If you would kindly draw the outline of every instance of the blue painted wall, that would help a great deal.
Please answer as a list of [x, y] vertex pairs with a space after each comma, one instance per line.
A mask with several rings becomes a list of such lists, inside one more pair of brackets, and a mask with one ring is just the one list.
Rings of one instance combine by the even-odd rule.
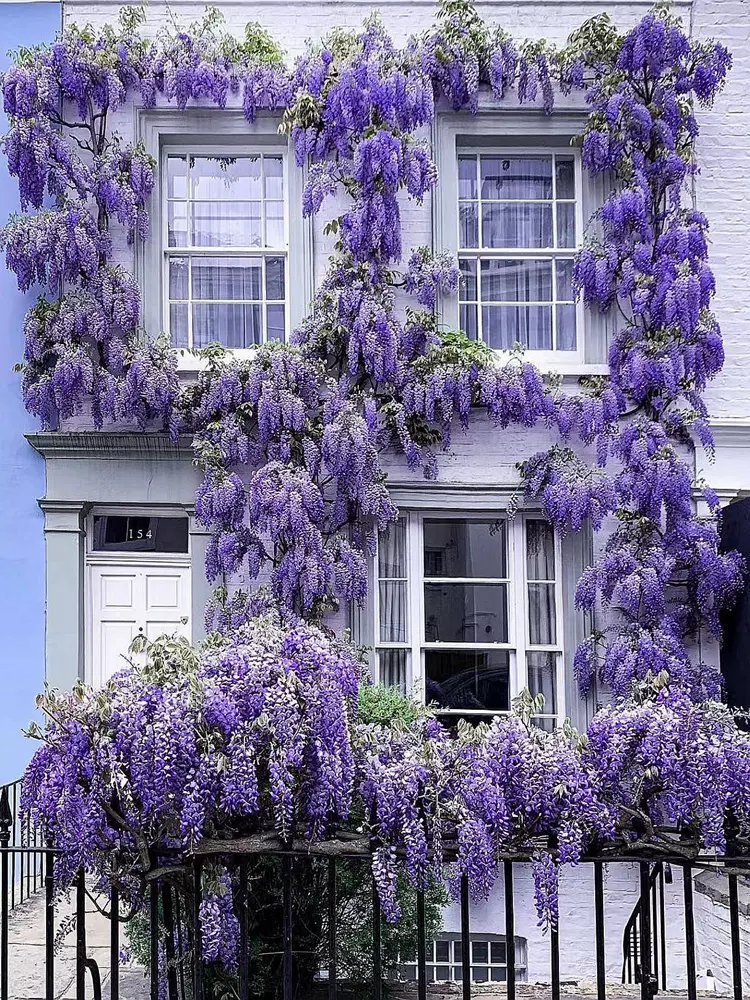
[[[36, 295], [18, 293], [15, 277], [0, 258], [0, 783], [19, 777], [34, 747], [20, 732], [35, 714], [34, 700], [44, 683], [44, 552], [43, 519], [36, 500], [44, 494], [44, 462], [23, 439], [24, 432], [37, 429], [36, 421], [25, 412], [20, 396], [20, 375], [12, 367], [23, 357], [22, 321]], [[8, 67], [8, 50], [52, 40], [60, 27], [61, 5], [54, 2], [0, 3], [0, 70]], [[9, 215], [19, 209], [16, 180], [8, 176], [5, 157], [0, 154], [0, 226], [4, 225]], [[6, 131], [7, 122], [0, 109], [0, 135]]]

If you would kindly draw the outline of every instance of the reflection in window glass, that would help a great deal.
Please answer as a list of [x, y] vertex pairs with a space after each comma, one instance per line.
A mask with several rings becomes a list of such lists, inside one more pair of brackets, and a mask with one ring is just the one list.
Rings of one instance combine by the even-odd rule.
[[424, 577], [471, 578], [507, 579], [507, 523], [503, 520], [472, 520], [424, 519]]
[[95, 515], [93, 521], [92, 551], [127, 552], [180, 553], [188, 553], [188, 518], [176, 516], [108, 515]]
[[426, 649], [425, 654], [425, 691], [427, 703], [435, 703], [442, 709], [489, 712], [510, 710], [510, 653], [505, 650], [486, 650], [458, 649], [446, 650]]

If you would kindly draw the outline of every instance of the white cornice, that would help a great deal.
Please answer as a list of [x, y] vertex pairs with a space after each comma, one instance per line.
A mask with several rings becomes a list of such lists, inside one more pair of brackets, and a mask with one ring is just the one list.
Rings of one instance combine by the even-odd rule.
[[177, 441], [162, 433], [132, 433], [93, 431], [79, 432], [44, 432], [28, 433], [24, 436], [31, 446], [47, 460], [56, 459], [100, 458], [112, 460], [132, 459], [165, 460], [192, 460], [194, 456], [190, 436], [181, 436]]
[[728, 418], [710, 419], [709, 424], [717, 446], [732, 447], [750, 447], [750, 417], [739, 417], [735, 418]]

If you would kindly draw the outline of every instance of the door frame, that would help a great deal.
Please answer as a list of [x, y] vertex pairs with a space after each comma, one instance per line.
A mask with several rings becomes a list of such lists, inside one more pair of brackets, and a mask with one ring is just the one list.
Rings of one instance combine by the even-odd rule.
[[106, 566], [142, 569], [154, 568], [187, 570], [189, 630], [193, 635], [192, 606], [192, 537], [188, 529], [188, 553], [158, 553], [93, 551], [93, 516], [111, 515], [118, 516], [161, 517], [178, 516], [187, 518], [189, 527], [189, 514], [184, 507], [129, 504], [118, 505], [103, 505], [92, 508], [87, 514], [85, 524], [84, 621], [84, 680], [87, 685], [94, 685], [94, 634], [95, 616], [93, 580], [95, 568]]

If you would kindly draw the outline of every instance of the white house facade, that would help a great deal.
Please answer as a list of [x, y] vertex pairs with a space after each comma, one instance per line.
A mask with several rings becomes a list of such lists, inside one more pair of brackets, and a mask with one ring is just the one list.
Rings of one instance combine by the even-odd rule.
[[[372, 678], [437, 702], [448, 715], [480, 718], [507, 710], [524, 687], [544, 695], [543, 727], [569, 719], [581, 729], [609, 696], [605, 689], [579, 695], [572, 667], [573, 652], [589, 626], [574, 606], [575, 584], [607, 533], [557, 536], [538, 509], [516, 506], [519, 475], [515, 463], [554, 443], [544, 427], [499, 429], [479, 417], [466, 432], [457, 429], [436, 481], [428, 482], [395, 455], [385, 458], [391, 494], [402, 513], [372, 562], [367, 607], [341, 608], [333, 622], [370, 648]], [[193, 348], [218, 340], [231, 350], [246, 351], [265, 341], [286, 338], [306, 313], [334, 243], [324, 224], [337, 213], [334, 203], [311, 220], [302, 218], [303, 173], [279, 128], [280, 116], [266, 111], [250, 126], [231, 98], [226, 110], [194, 102], [186, 109], [124, 105], [111, 123], [128, 141], [141, 140], [159, 164], [151, 205], [152, 237], [134, 248], [122, 240], [118, 258], [139, 277], [146, 330], [168, 332], [175, 347]], [[520, 340], [532, 361], [574, 387], [582, 376], [607, 374], [608, 324], [587, 312], [573, 294], [572, 261], [588, 220], [605, 197], [601, 184], [586, 177], [573, 139], [586, 119], [583, 98], [562, 96], [552, 117], [509, 98], [480, 105], [476, 116], [439, 110], [429, 136], [441, 180], [421, 205], [403, 200], [404, 256], [421, 244], [456, 254], [463, 278], [458, 296], [440, 301], [440, 322], [505, 352]], [[63, 689], [80, 679], [99, 686], [117, 669], [134, 636], [176, 631], [195, 641], [204, 635], [203, 612], [211, 591], [203, 567], [209, 535], [193, 514], [199, 477], [189, 440], [113, 426], [95, 432], [81, 416], [59, 431], [27, 433], [28, 442], [45, 459], [46, 621], [47, 681]], [[750, 276], [750, 201], [745, 195], [750, 133], [750, 19], [744, 0], [677, 0], [673, 8], [696, 35], [719, 37], [735, 55], [729, 82], [712, 110], [701, 111], [695, 201], [711, 220], [711, 256], [717, 287], [715, 310], [723, 331], [727, 363], [707, 393], [717, 450], [712, 462], [698, 450], [697, 471], [725, 503], [750, 494], [750, 346], [746, 290]], [[376, 10], [396, 40], [428, 27], [434, 16], [434, 0], [228, 0], [220, 4], [228, 29], [240, 33], [248, 20], [260, 21], [293, 60], [309, 37], [321, 37], [334, 28], [357, 27]], [[581, 22], [605, 8], [620, 27], [632, 25], [649, 7], [647, 0], [483, 0], [476, 9], [515, 36], [563, 41]], [[590, 872], [565, 871], [560, 892], [560, 969], [562, 981], [595, 979]], [[472, 907], [472, 972], [477, 981], [504, 981], [507, 969], [501, 886], [487, 903]], [[550, 981], [550, 937], [538, 927], [529, 874], [516, 880], [516, 967], [519, 980]], [[612, 864], [605, 871], [607, 976], [617, 980], [622, 972], [622, 933], [639, 895], [637, 873]], [[695, 879], [698, 965], [725, 988], [732, 982], [729, 949], [717, 954], [713, 928], [722, 921], [721, 885]], [[685, 965], [682, 920], [681, 874], [664, 888], [670, 986], [684, 985]], [[428, 969], [435, 980], [457, 978], [459, 912], [449, 909], [441, 936], [428, 949]], [[64, 22], [100, 26], [115, 18], [120, 5], [109, 0], [69, 0], [63, 4]], [[156, 0], [148, 5], [145, 33], [154, 35], [168, 19], [188, 23], [200, 15], [201, 5], [185, 0], [166, 5]], [[195, 378], [196, 359], [187, 353], [181, 361], [185, 381]], [[710, 645], [701, 655], [718, 662], [719, 649]]]

